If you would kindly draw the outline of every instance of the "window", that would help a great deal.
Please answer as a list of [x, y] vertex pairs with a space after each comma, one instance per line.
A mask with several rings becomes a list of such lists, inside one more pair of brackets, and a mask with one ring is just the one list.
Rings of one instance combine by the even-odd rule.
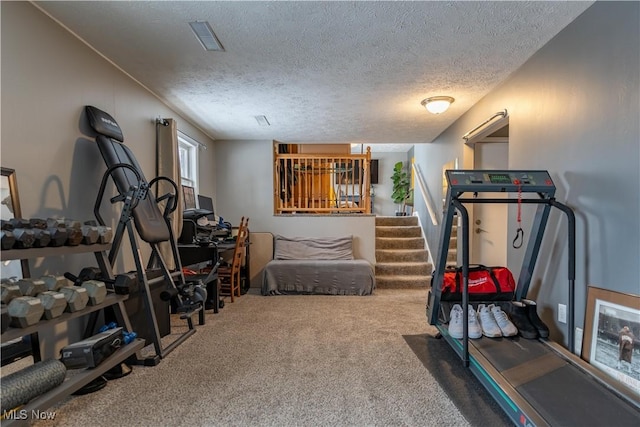
[[179, 157], [181, 173], [181, 185], [188, 186], [194, 188], [196, 194], [198, 194], [198, 149], [201, 144], [181, 132], [178, 132], [179, 152]]

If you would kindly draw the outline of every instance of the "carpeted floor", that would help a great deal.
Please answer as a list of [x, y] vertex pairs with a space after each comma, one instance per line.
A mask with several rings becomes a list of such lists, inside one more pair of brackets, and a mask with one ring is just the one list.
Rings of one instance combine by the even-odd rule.
[[431, 330], [425, 319], [426, 290], [379, 289], [371, 296], [361, 297], [339, 296], [261, 296], [253, 291], [225, 307], [218, 315], [207, 313], [207, 325], [198, 327], [197, 333], [171, 353], [156, 367], [134, 367], [132, 374], [110, 382], [100, 391], [89, 395], [72, 397], [49, 409], [57, 414], [55, 420], [36, 422], [37, 426], [212, 426], [433, 426], [500, 425], [504, 423], [485, 399], [477, 398], [481, 391], [459, 384], [462, 376], [451, 363], [447, 369], [441, 369], [445, 356], [438, 348], [447, 344], [434, 339], [434, 347], [423, 337]]

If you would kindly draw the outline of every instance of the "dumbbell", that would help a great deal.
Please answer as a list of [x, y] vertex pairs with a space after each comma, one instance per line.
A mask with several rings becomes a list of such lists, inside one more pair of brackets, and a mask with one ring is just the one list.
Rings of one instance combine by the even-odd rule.
[[28, 220], [18, 218], [14, 218], [8, 221], [2, 221], [1, 229], [12, 233], [15, 239], [13, 247], [17, 249], [24, 249], [31, 248], [35, 241], [35, 234], [30, 228], [30, 224]]
[[22, 296], [20, 289], [16, 284], [5, 283], [0, 284], [1, 288], [1, 302], [7, 304], [12, 300], [18, 297]]
[[24, 296], [30, 296], [35, 297], [39, 294], [48, 290], [43, 280], [39, 279], [29, 278], [24, 278], [17, 281], [16, 284], [20, 289], [21, 294]]
[[47, 230], [49, 231], [51, 239], [49, 245], [55, 247], [59, 247], [65, 245], [68, 239], [68, 233], [64, 221], [57, 219], [53, 218], [49, 218], [46, 222], [47, 226]]
[[84, 309], [89, 301], [89, 297], [86, 289], [81, 287], [73, 286], [67, 286], [60, 288], [60, 292], [64, 295], [67, 302], [66, 311], [71, 312], [75, 312]]
[[90, 280], [82, 282], [81, 287], [87, 290], [87, 293], [89, 297], [89, 305], [97, 305], [103, 302], [107, 295], [107, 289], [105, 283], [101, 281], [95, 280]]
[[[130, 343], [136, 339], [137, 337], [137, 333], [135, 332], [127, 332], [123, 330], [122, 333], [123, 333], [123, 337], [124, 343], [125, 345]], [[108, 330], [117, 328], [118, 326], [115, 322], [111, 322], [108, 324], [104, 325], [98, 329], [100, 333], [104, 332]]]
[[111, 242], [113, 235], [112, 228], [107, 226], [102, 225], [98, 225], [95, 220], [84, 221], [86, 226], [90, 226], [97, 227], [98, 233], [99, 235], [97, 243], [102, 244], [107, 244]]
[[100, 270], [93, 267], [82, 268], [79, 276], [75, 276], [68, 272], [64, 274], [65, 277], [73, 282], [74, 286], [86, 289], [90, 305], [96, 305], [103, 302], [107, 295], [107, 289], [105, 284], [102, 280], [97, 280], [100, 276]]
[[46, 275], [40, 278], [44, 283], [48, 291], [57, 291], [64, 286], [68, 286], [68, 281], [64, 276]]
[[17, 281], [17, 284], [23, 296], [37, 297], [41, 301], [44, 311], [43, 317], [49, 320], [59, 316], [63, 313], [66, 307], [67, 303], [64, 295], [59, 292], [50, 290], [43, 279], [24, 278]]
[[111, 227], [105, 226], [98, 226], [99, 238], [98, 243], [101, 244], [110, 244], [113, 237], [113, 232]]
[[65, 223], [68, 235], [68, 239], [67, 240], [66, 245], [71, 246], [78, 246], [82, 241], [84, 237], [83, 234], [80, 221], [68, 219], [66, 219]]
[[1, 242], [1, 246], [0, 246], [2, 250], [7, 250], [12, 249], [15, 243], [15, 237], [13, 234], [13, 232], [8, 230], [2, 229], [1, 231], [0, 229]]
[[51, 241], [51, 234], [49, 230], [47, 230], [47, 223], [44, 219], [33, 218], [29, 220], [31, 229], [34, 231], [35, 237], [34, 247], [45, 247], [49, 245]]
[[60, 292], [54, 291], [47, 291], [40, 293], [37, 297], [41, 302], [44, 309], [43, 317], [48, 320], [58, 317], [63, 314], [67, 306], [67, 301], [64, 294]]
[[97, 243], [100, 237], [99, 231], [97, 226], [87, 225], [86, 224], [81, 226], [82, 234], [83, 236], [82, 243], [86, 245], [92, 245]]
[[28, 296], [22, 296], [13, 299], [8, 305], [8, 313], [11, 318], [11, 325], [20, 328], [24, 328], [36, 324], [42, 317], [44, 313], [44, 308], [39, 298]]

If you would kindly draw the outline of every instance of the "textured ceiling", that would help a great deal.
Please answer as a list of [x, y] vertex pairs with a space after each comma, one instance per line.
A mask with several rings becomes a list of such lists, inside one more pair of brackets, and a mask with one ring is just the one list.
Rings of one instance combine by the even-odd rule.
[[[285, 142], [418, 143], [431, 141], [482, 97], [519, 67], [556, 34], [593, 2], [309, 2], [177, 1], [79, 2], [53, 1], [35, 3], [215, 139], [274, 139]], [[188, 21], [208, 20], [226, 51], [206, 53], [193, 36]], [[436, 95], [452, 95], [456, 100], [448, 112], [438, 116], [428, 114], [420, 104], [421, 99]], [[272, 126], [258, 126], [256, 115], [265, 115]]]

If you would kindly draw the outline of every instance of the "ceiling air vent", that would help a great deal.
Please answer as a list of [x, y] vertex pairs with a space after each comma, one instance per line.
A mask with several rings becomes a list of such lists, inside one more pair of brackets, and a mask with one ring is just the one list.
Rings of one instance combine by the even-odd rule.
[[205, 21], [196, 21], [189, 23], [195, 35], [205, 50], [210, 51], [220, 51], [224, 52], [226, 50], [224, 48], [213, 31], [209, 23]]
[[270, 126], [270, 122], [267, 120], [266, 116], [262, 115], [257, 115], [259, 116], [254, 116], [256, 120], [260, 126]]

